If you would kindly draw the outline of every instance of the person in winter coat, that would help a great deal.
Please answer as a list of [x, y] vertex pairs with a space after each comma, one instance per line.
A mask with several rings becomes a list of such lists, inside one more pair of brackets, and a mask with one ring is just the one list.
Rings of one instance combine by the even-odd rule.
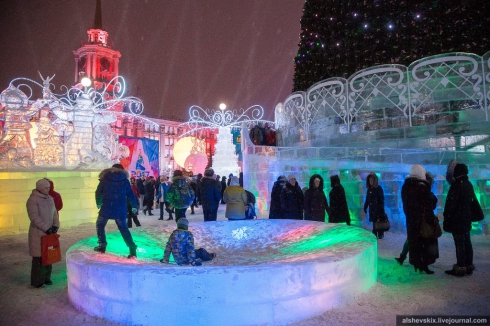
[[271, 200], [269, 212], [269, 219], [283, 219], [284, 217], [284, 212], [281, 206], [281, 199], [280, 197], [282, 188], [286, 185], [287, 181], [287, 179], [284, 175], [280, 175], [274, 183], [271, 193]]
[[204, 221], [217, 221], [217, 213], [220, 202], [222, 198], [222, 187], [220, 182], [214, 179], [214, 170], [211, 168], [209, 168], [204, 171], [204, 176], [201, 180], [200, 186], [201, 194], [201, 201], [203, 212], [204, 217]]
[[364, 205], [364, 211], [366, 214], [369, 207], [369, 221], [373, 223], [373, 228], [372, 232], [378, 239], [382, 239], [384, 236], [384, 230], [376, 230], [375, 223], [378, 219], [382, 220], [386, 219], [386, 215], [384, 209], [384, 193], [382, 187], [378, 183], [378, 176], [374, 173], [370, 173], [366, 180], [366, 184], [367, 190], [366, 197]]
[[323, 179], [319, 174], [315, 174], [310, 177], [309, 188], [305, 191], [304, 196], [304, 200], [305, 220], [309, 220], [321, 222], [325, 222], [325, 213], [329, 211], [328, 202], [323, 190], [324, 186]]
[[197, 202], [198, 205], [202, 205], [201, 202], [200, 187], [200, 183], [203, 177], [204, 176], [200, 173], [199, 172], [196, 178], [197, 190], [196, 194]]
[[340, 179], [338, 175], [334, 175], [330, 177], [331, 187], [332, 188], [329, 194], [330, 207], [329, 216], [329, 223], [341, 223], [345, 222], [349, 226], [351, 221], [344, 189], [340, 182]]
[[101, 253], [105, 253], [107, 244], [105, 231], [105, 227], [109, 219], [114, 219], [123, 238], [130, 251], [128, 258], [136, 257], [136, 251], [137, 247], [133, 240], [127, 225], [127, 201], [129, 200], [133, 214], [137, 212], [138, 203], [130, 185], [128, 173], [121, 164], [115, 164], [110, 168], [106, 169], [101, 172], [99, 176], [99, 182], [95, 194], [96, 203], [99, 210], [96, 226], [99, 245], [93, 249]]
[[204, 248], [202, 248], [195, 250], [193, 234], [188, 229], [189, 221], [185, 218], [180, 218], [177, 222], [178, 229], [174, 230], [167, 241], [164, 253], [164, 257], [159, 261], [162, 263], [169, 263], [170, 254], [172, 254], [177, 265], [185, 265], [200, 266], [202, 265], [201, 261], [209, 261], [215, 258], [216, 254], [207, 252]]
[[32, 287], [40, 288], [44, 286], [54, 284], [51, 280], [52, 265], [43, 266], [41, 263], [41, 237], [47, 234], [57, 233], [60, 225], [59, 218], [53, 198], [49, 194], [51, 186], [47, 179], [41, 179], [36, 182], [36, 189], [32, 190], [31, 194], [26, 203], [27, 212], [30, 220], [29, 232], [28, 233], [29, 253], [32, 257], [31, 272], [31, 279], [30, 283]]
[[288, 177], [288, 181], [284, 187], [282, 188], [280, 197], [281, 201], [281, 206], [284, 212], [284, 219], [292, 219], [303, 220], [304, 195], [299, 185], [296, 181], [296, 177], [291, 173]]
[[60, 194], [54, 190], [54, 184], [52, 180], [46, 178], [50, 185], [50, 189], [49, 194], [53, 199], [55, 204], [55, 207], [59, 216], [59, 212], [63, 207], [63, 203], [62, 198]]
[[223, 194], [223, 199], [226, 204], [225, 217], [231, 220], [241, 220], [245, 219], [245, 206], [247, 203], [247, 196], [245, 190], [239, 185], [239, 181], [238, 177], [233, 177], [230, 183], [230, 186], [226, 188]]
[[245, 215], [246, 219], [254, 219], [257, 217], [256, 214], [255, 209], [256, 199], [255, 195], [251, 192], [247, 190], [245, 190], [247, 197], [247, 203], [245, 209]]
[[459, 163], [454, 167], [454, 181], [451, 185], [447, 195], [443, 214], [444, 218], [443, 227], [444, 231], [452, 233], [456, 251], [456, 257], [457, 263], [453, 265], [452, 269], [444, 272], [450, 275], [457, 276], [462, 276], [466, 274], [470, 275], [475, 268], [473, 261], [473, 249], [470, 236], [472, 213], [472, 204], [481, 209], [475, 194], [473, 187], [468, 178], [468, 169], [465, 164]]
[[426, 180], [426, 171], [421, 165], [413, 165], [410, 170], [410, 175], [406, 178], [401, 191], [404, 212], [406, 217], [407, 234], [409, 250], [409, 263], [414, 266], [415, 271], [419, 270], [428, 274], [433, 274], [434, 272], [428, 269], [428, 265], [433, 264], [438, 257], [437, 239], [426, 239], [419, 235], [423, 218], [430, 226], [434, 221], [435, 216], [433, 211], [436, 207], [437, 199], [431, 191], [429, 183]]
[[223, 195], [223, 194], [225, 190], [227, 187], [227, 180], [226, 176], [223, 176], [221, 180], [221, 204], [227, 204], [224, 202]]
[[[195, 180], [191, 178], [187, 180], [188, 181], [195, 194], [197, 193], [197, 184]], [[191, 214], [194, 215], [195, 213], [194, 208], [198, 208], [198, 206], [196, 197], [195, 197], [193, 202], [190, 207], [191, 207]]]
[[143, 203], [144, 207], [143, 208], [143, 212], [146, 216], [147, 211], [149, 216], [155, 215], [153, 214], [152, 213], [153, 205], [155, 194], [155, 185], [154, 178], [155, 177], [151, 176], [144, 182], [144, 188], [145, 190]]
[[173, 175], [172, 182], [167, 193], [167, 199], [172, 207], [174, 207], [175, 211], [175, 216], [176, 222], [181, 218], [186, 217], [185, 213], [188, 208], [194, 200], [195, 194], [191, 187], [184, 176], [181, 170], [175, 170]]
[[157, 190], [157, 194], [156, 196], [157, 202], [159, 205], [160, 211], [160, 215], [159, 220], [163, 220], [163, 215], [164, 215], [163, 211], [165, 206], [165, 211], [169, 214], [169, 218], [166, 220], [173, 220], [173, 209], [170, 208], [170, 205], [166, 197], [168, 197], [166, 195], [170, 186], [170, 184], [167, 177], [162, 175], [161, 177], [160, 175], [160, 184]]
[[145, 177], [144, 173], [143, 172], [137, 180], [136, 179], [136, 184], [138, 188], [139, 196], [138, 201], [139, 199], [139, 210], [142, 211], [144, 207], [144, 203], [143, 205], [144, 200], [145, 190], [144, 183], [146, 178]]

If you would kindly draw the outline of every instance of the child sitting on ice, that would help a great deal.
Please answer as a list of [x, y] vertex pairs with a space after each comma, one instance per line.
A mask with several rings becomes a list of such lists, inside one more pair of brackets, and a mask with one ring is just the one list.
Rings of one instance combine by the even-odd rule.
[[189, 222], [186, 218], [182, 217], [177, 222], [178, 229], [174, 230], [170, 236], [169, 240], [167, 242], [163, 258], [159, 262], [165, 263], [169, 263], [170, 254], [172, 253], [176, 263], [179, 265], [185, 265], [189, 264], [193, 266], [198, 266], [202, 265], [201, 261], [210, 261], [217, 256], [213, 253], [209, 253], [203, 248], [195, 250], [194, 243], [194, 238], [192, 234], [188, 229]]

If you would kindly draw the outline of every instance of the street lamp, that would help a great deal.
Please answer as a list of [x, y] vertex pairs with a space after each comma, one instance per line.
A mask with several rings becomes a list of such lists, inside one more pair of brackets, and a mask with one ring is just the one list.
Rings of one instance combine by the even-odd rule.
[[88, 87], [90, 87], [92, 83], [91, 79], [87, 77], [83, 77], [81, 80], [82, 87], [83, 85], [84, 87], [84, 92], [86, 92]]

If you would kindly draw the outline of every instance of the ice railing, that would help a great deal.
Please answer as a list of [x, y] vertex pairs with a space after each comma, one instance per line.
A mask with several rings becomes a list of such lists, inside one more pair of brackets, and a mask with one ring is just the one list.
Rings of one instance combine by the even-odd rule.
[[284, 145], [311, 139], [314, 130], [325, 130], [334, 127], [333, 132], [344, 133], [377, 129], [407, 127], [430, 124], [438, 122], [458, 122], [458, 111], [473, 109], [482, 111], [482, 119], [488, 121], [490, 107], [490, 51], [481, 56], [475, 54], [454, 52], [424, 58], [412, 63], [407, 67], [395, 64], [375, 66], [356, 72], [347, 79], [336, 77], [323, 80], [313, 85], [305, 92], [296, 92], [289, 95], [283, 103], [279, 103], [275, 109], [275, 118], [276, 126], [283, 133]]
[[431, 150], [423, 149], [378, 148], [354, 147], [282, 147], [260, 146], [246, 146], [246, 154], [251, 155], [257, 155], [263, 157], [272, 157], [277, 160], [284, 161], [308, 159], [308, 161], [321, 160], [336, 162], [347, 161], [351, 163], [383, 163], [387, 165], [404, 164], [408, 165], [417, 164], [442, 166], [445, 169], [448, 162], [454, 159], [460, 162], [471, 162], [471, 164], [487, 164], [490, 160], [490, 153], [484, 152], [461, 151], [448, 149]]

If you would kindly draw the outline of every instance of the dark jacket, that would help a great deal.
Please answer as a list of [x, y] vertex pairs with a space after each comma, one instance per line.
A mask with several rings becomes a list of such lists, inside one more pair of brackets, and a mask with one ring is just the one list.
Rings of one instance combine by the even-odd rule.
[[[327, 199], [323, 191], [324, 187], [324, 180], [319, 174], [315, 174], [311, 176], [309, 183], [309, 188], [306, 190], [304, 200], [305, 220], [310, 220], [322, 222], [325, 222], [325, 212], [328, 212], [328, 208], [329, 210]], [[320, 179], [320, 183], [318, 188], [315, 188], [314, 181], [316, 178]]]
[[167, 199], [170, 204], [177, 209], [182, 209], [187, 208], [191, 205], [195, 198], [195, 194], [188, 182], [186, 178], [181, 176], [177, 176], [172, 178], [172, 183], [169, 188], [167, 195]]
[[281, 199], [280, 197], [282, 188], [285, 186], [286, 181], [284, 178], [284, 182], [277, 180], [274, 184], [271, 193], [271, 200], [269, 212], [269, 219], [283, 219], [284, 217], [284, 212], [281, 206]]
[[144, 186], [145, 190], [144, 197], [143, 205], [148, 207], [152, 207], [153, 206], [153, 202], [155, 198], [155, 185], [154, 181], [150, 179], [144, 182]]
[[144, 181], [143, 181], [141, 178], [141, 177], [136, 180], [136, 184], [138, 188], [138, 189], [140, 195], [144, 195], [145, 193]]
[[437, 199], [430, 189], [428, 182], [414, 177], [408, 177], [405, 181], [402, 187], [401, 193], [403, 204], [403, 209], [406, 217], [407, 237], [409, 245], [409, 263], [415, 266], [420, 266], [432, 264], [438, 256], [437, 239], [425, 239], [420, 236], [420, 229], [423, 218], [429, 224], [433, 223], [435, 216], [433, 211], [436, 207]]
[[443, 227], [444, 231], [456, 234], [462, 234], [471, 231], [471, 204], [473, 199], [475, 198], [473, 186], [469, 181], [466, 174], [455, 179], [447, 194], [443, 215], [444, 215]]
[[331, 190], [329, 194], [330, 207], [329, 216], [329, 223], [341, 223], [345, 222], [350, 225], [350, 216], [348, 208], [347, 203], [345, 192], [343, 187], [340, 183], [340, 179], [338, 175], [330, 176], [331, 186]]
[[222, 190], [221, 183], [215, 179], [211, 176], [212, 177], [203, 177], [200, 182], [201, 203], [203, 210], [218, 209], [220, 201], [222, 197]]
[[293, 219], [302, 220], [303, 218], [304, 196], [302, 190], [297, 182], [294, 186], [287, 182], [285, 186], [282, 188], [280, 197], [281, 199], [281, 206], [284, 212], [284, 218], [289, 219]]
[[[382, 187], [378, 185], [378, 178], [375, 173], [370, 173], [366, 179], [366, 183], [367, 189], [366, 197], [364, 205], [364, 209], [365, 213], [369, 207], [369, 222], [376, 222], [378, 218], [384, 218], [385, 211], [384, 210], [384, 193]], [[373, 187], [369, 183], [369, 177], [374, 178]]]
[[99, 176], [99, 183], [96, 190], [95, 195], [97, 206], [100, 207], [99, 215], [111, 219], [123, 219], [127, 218], [127, 199], [129, 199], [132, 208], [137, 208], [138, 204], [137, 200], [132, 190], [128, 179], [129, 175], [127, 171], [115, 168], [109, 168], [102, 171]]

